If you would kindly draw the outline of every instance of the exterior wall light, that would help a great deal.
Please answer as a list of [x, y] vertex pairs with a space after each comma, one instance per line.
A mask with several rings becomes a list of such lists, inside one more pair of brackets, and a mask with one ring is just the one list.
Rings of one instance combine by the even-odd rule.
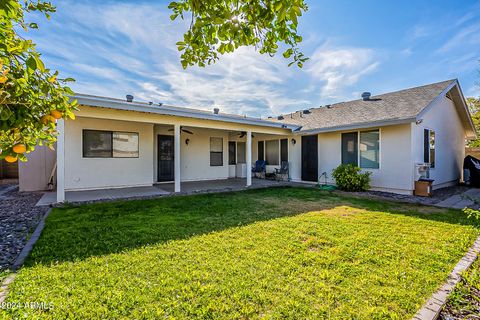
[[296, 143], [296, 141], [293, 137], [291, 141], [294, 146]]
[[185, 144], [188, 145], [190, 141], [190, 140], [188, 137], [185, 141]]

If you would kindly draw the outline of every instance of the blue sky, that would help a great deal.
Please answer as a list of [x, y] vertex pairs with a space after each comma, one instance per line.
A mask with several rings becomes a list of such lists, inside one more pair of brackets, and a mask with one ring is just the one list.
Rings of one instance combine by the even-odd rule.
[[288, 62], [280, 54], [273, 58], [259, 54], [252, 48], [242, 48], [235, 53], [223, 56], [215, 66], [182, 70], [175, 42], [180, 40], [186, 27], [185, 23], [169, 20], [168, 1], [86, 1], [53, 0], [58, 10], [49, 21], [31, 16], [29, 20], [39, 22], [41, 29], [29, 31], [27, 36], [35, 41], [48, 67], [59, 70], [62, 76], [77, 79], [72, 87], [76, 92], [120, 98], [131, 92], [137, 100], [158, 102], [210, 110], [218, 106], [222, 111], [253, 116], [265, 116], [289, 112], [334, 102], [357, 99], [364, 90], [377, 94], [458, 77], [466, 96], [478, 96], [480, 45], [480, 1], [433, 1], [428, 0], [388, 1], [307, 0], [310, 9], [300, 20], [300, 32], [304, 39], [301, 49], [310, 59], [302, 69], [287, 66]]

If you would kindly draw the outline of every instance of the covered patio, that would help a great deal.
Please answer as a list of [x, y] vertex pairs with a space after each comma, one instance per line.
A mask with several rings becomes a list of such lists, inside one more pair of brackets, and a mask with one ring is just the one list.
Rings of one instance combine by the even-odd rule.
[[[166, 195], [172, 193], [189, 193], [211, 188], [218, 191], [252, 187], [252, 169], [257, 159], [269, 164], [262, 169], [265, 175], [280, 167], [281, 161], [288, 162], [290, 157], [299, 153], [293, 151], [295, 142], [291, 135], [296, 126], [259, 119], [221, 113], [217, 108], [212, 112], [167, 106], [100, 98], [92, 96], [77, 96], [80, 106], [75, 121], [59, 120], [57, 126], [58, 135], [56, 151], [56, 199], [40, 203], [91, 201], [96, 200]], [[262, 187], [270, 182], [255, 182]]]
[[[272, 187], [291, 186], [313, 186], [313, 184], [300, 183], [289, 181], [279, 181], [253, 178], [251, 186], [246, 187], [245, 179], [239, 178], [232, 178], [230, 179], [214, 180], [183, 182], [181, 184], [181, 192], [175, 192], [175, 182], [156, 184], [151, 186], [93, 190], [75, 191], [65, 191], [65, 201], [69, 203], [75, 203], [130, 199], [150, 198], [168, 196], [178, 194], [215, 193], [237, 191]], [[51, 205], [57, 203], [56, 192], [46, 192], [38, 202], [37, 206]]]

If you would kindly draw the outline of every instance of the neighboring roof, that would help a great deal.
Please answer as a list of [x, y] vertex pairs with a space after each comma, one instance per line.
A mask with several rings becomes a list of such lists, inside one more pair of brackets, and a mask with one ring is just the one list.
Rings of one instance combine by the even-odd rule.
[[475, 135], [473, 125], [460, 88], [457, 80], [454, 79], [384, 94], [372, 96], [367, 101], [363, 101], [362, 99], [338, 103], [322, 107], [309, 109], [306, 113], [301, 111], [270, 119], [273, 121], [284, 123], [293, 124], [301, 126], [300, 133], [314, 133], [354, 129], [413, 122], [416, 121], [418, 116], [436, 99], [449, 92], [452, 88], [456, 87], [456, 99], [455, 103], [467, 131], [471, 134]]
[[200, 119], [213, 120], [234, 123], [238, 123], [268, 127], [283, 128], [293, 130], [298, 129], [298, 126], [294, 124], [287, 124], [279, 122], [274, 122], [257, 118], [222, 113], [216, 114], [207, 111], [188, 108], [178, 107], [162, 104], [157, 104], [132, 101], [134, 102], [127, 102], [126, 100], [82, 94], [75, 94], [72, 98], [77, 100], [79, 105], [83, 105], [97, 107], [141, 112], [176, 116]]

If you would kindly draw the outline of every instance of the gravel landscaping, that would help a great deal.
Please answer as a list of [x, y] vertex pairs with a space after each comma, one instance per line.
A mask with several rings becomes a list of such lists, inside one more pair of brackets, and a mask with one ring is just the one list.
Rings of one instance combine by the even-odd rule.
[[480, 260], [477, 260], [463, 276], [461, 281], [449, 297], [447, 303], [444, 307], [438, 319], [445, 320], [476, 319], [480, 319]]
[[47, 211], [49, 207], [34, 207], [42, 195], [42, 193], [18, 192], [18, 188], [14, 185], [5, 184], [7, 185], [0, 185], [0, 275], [10, 268], [27, 241], [29, 236], [33, 231], [41, 218]]
[[[405, 195], [393, 193], [377, 191], [351, 192], [345, 193], [345, 195], [355, 195], [375, 199], [385, 199], [390, 200], [410, 203], [417, 204], [430, 205], [434, 205], [454, 195], [458, 195], [463, 193], [469, 190], [470, 188], [466, 186], [458, 185], [434, 190], [432, 197], [422, 197], [411, 195]], [[339, 191], [341, 193], [345, 192]]]

